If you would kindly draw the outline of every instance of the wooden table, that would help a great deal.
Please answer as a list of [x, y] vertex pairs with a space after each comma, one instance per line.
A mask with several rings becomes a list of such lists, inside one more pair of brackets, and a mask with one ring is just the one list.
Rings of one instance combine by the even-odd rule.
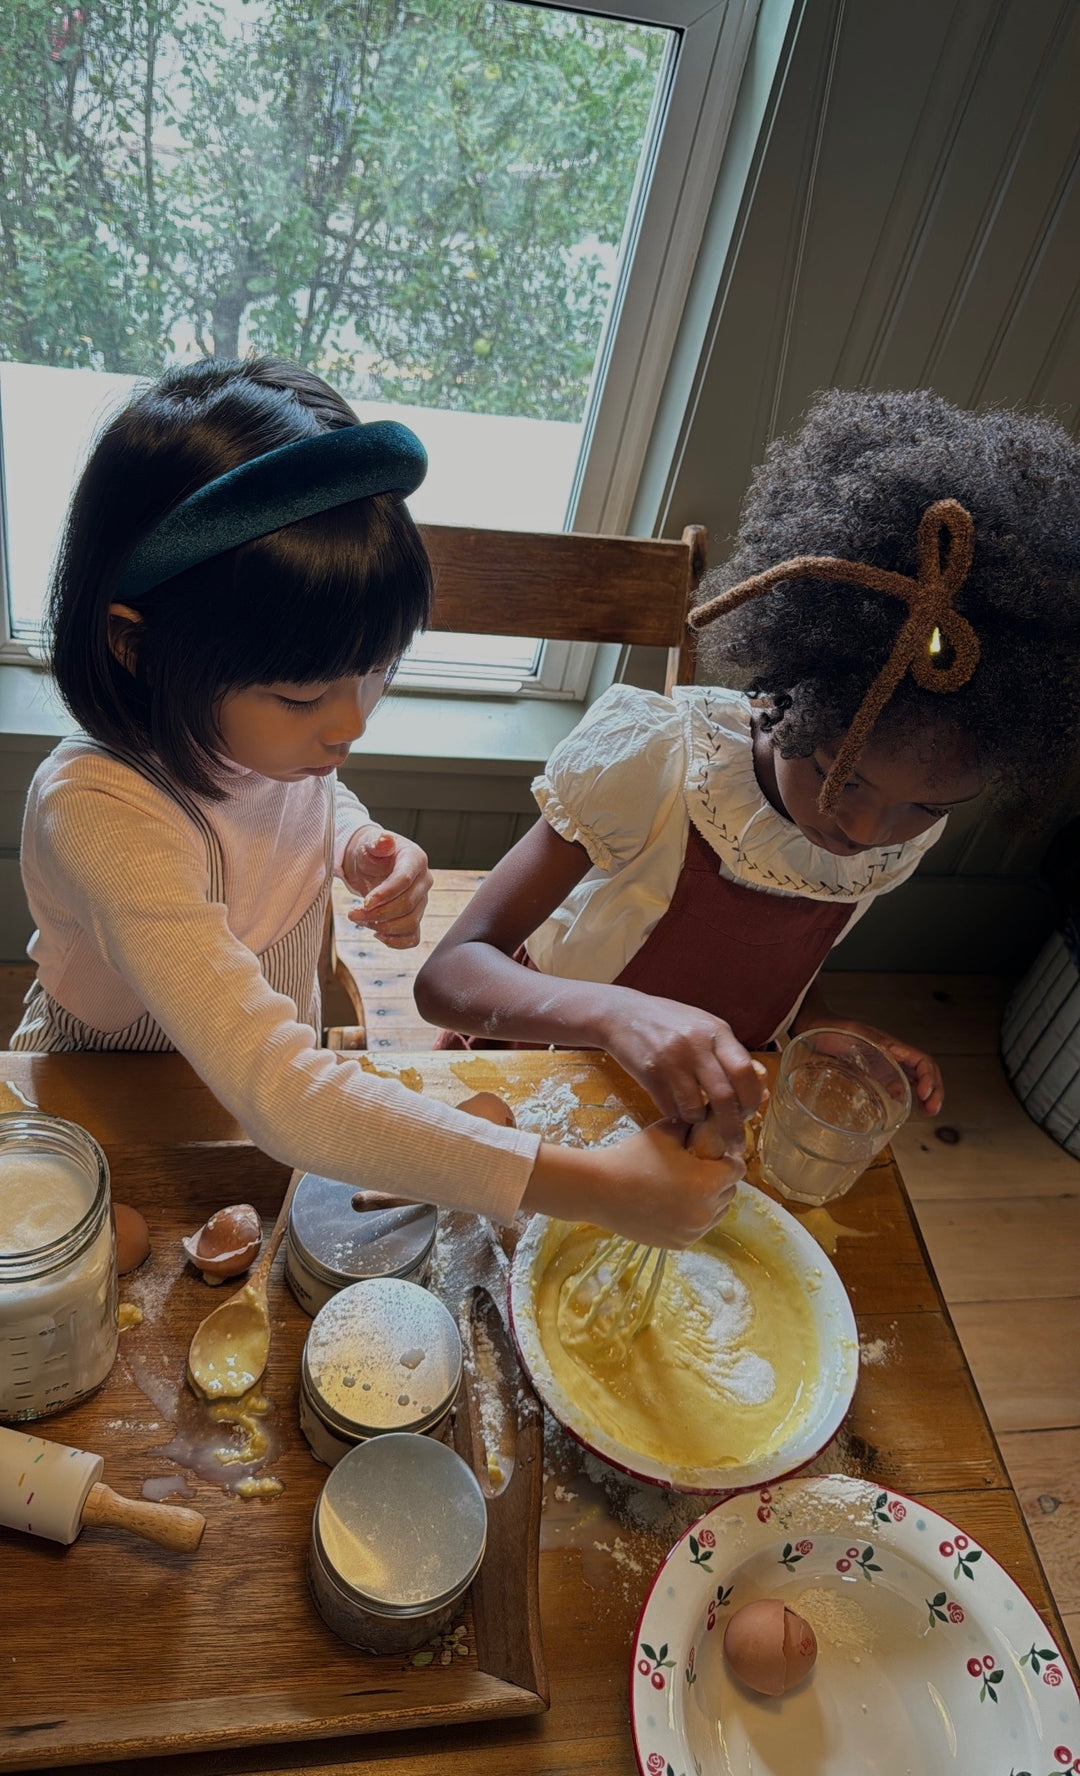
[[[862, 1340], [880, 1360], [863, 1364], [853, 1408], [827, 1453], [827, 1469], [873, 1480], [921, 1500], [963, 1526], [1024, 1588], [1064, 1648], [1063, 1631], [1030, 1537], [935, 1280], [896, 1166], [886, 1154], [837, 1207], [836, 1218], [858, 1235], [841, 1240], [833, 1259], [850, 1295]], [[621, 1559], [595, 1557], [588, 1536], [549, 1548], [541, 1554], [541, 1598], [552, 1701], [548, 1715], [478, 1726], [333, 1740], [107, 1766], [111, 1776], [217, 1776], [300, 1771], [340, 1776], [360, 1766], [370, 1776], [440, 1776], [450, 1767], [488, 1776], [570, 1776], [573, 1771], [635, 1776], [626, 1704], [629, 1649], [637, 1613], [659, 1555], [656, 1536], [619, 1525]], [[240, 1129], [177, 1056], [50, 1056], [0, 1055], [0, 1080], [10, 1080], [43, 1109], [81, 1122], [110, 1153], [117, 1199], [133, 1196], [140, 1166], [201, 1170], [208, 1200], [255, 1200], [285, 1182], [286, 1172], [251, 1149]], [[640, 1091], [606, 1056], [495, 1053], [474, 1059], [446, 1054], [383, 1052], [372, 1058], [380, 1071], [418, 1070], [429, 1095], [454, 1103], [480, 1088], [498, 1088], [512, 1102], [530, 1094], [542, 1078], [591, 1079], [585, 1096], [600, 1106], [612, 1091], [641, 1115], [649, 1106]]]

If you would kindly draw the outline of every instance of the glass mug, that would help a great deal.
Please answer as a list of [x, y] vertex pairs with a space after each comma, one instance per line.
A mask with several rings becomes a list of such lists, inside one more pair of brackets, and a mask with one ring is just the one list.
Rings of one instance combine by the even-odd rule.
[[907, 1118], [911, 1108], [911, 1091], [904, 1072], [883, 1047], [870, 1040], [847, 1031], [819, 1028], [793, 1038], [783, 1052], [778, 1078], [768, 1105], [759, 1142], [759, 1165], [765, 1181], [783, 1196], [798, 1203], [820, 1205], [846, 1192]]

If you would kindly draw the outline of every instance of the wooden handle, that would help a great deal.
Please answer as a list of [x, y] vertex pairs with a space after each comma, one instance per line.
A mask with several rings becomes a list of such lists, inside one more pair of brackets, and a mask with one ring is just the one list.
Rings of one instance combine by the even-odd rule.
[[116, 1527], [179, 1552], [194, 1552], [200, 1544], [205, 1527], [205, 1518], [194, 1509], [121, 1496], [103, 1483], [96, 1483], [91, 1488], [83, 1508], [82, 1524]]
[[256, 1265], [249, 1274], [246, 1287], [257, 1290], [264, 1288], [275, 1257], [286, 1230], [291, 1203], [302, 1173], [294, 1172], [291, 1178], [272, 1230]]

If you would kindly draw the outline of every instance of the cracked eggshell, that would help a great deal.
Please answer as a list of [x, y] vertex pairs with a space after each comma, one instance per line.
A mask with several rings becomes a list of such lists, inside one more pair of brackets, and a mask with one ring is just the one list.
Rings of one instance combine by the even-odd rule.
[[252, 1204], [240, 1204], [218, 1210], [194, 1235], [182, 1239], [181, 1244], [190, 1261], [202, 1272], [205, 1282], [216, 1283], [246, 1271], [256, 1259], [262, 1242], [262, 1229], [260, 1217]]
[[484, 1091], [476, 1094], [460, 1103], [457, 1108], [471, 1115], [504, 1127], [516, 1127], [516, 1121], [511, 1107], [495, 1094]]
[[802, 1682], [814, 1665], [817, 1655], [816, 1637], [809, 1623], [776, 1599], [762, 1599], [743, 1606], [730, 1620], [724, 1636], [724, 1653], [731, 1670], [748, 1687], [764, 1695], [778, 1697]]

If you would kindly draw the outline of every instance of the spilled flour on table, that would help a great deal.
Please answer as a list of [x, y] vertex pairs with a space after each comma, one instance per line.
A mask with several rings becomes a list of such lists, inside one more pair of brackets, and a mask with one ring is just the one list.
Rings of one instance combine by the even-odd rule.
[[715, 1496], [684, 1495], [639, 1483], [612, 1468], [580, 1446], [545, 1413], [544, 1466], [544, 1511], [541, 1526], [541, 1550], [567, 1546], [579, 1550], [582, 1579], [595, 1592], [594, 1607], [609, 1613], [640, 1605], [657, 1566], [681, 1535], [718, 1500]]
[[860, 1340], [859, 1349], [860, 1363], [867, 1366], [876, 1367], [884, 1365], [895, 1353], [894, 1343], [881, 1337]]
[[[618, 1099], [610, 1095], [602, 1106], [584, 1103], [570, 1082], [551, 1079], [543, 1082], [532, 1095], [513, 1106], [517, 1125], [520, 1129], [539, 1134], [546, 1140], [579, 1148], [610, 1146], [641, 1131], [638, 1122], [624, 1110]], [[582, 1114], [590, 1109], [594, 1114], [600, 1110], [610, 1111], [613, 1121], [597, 1138], [588, 1138], [581, 1128]]]

